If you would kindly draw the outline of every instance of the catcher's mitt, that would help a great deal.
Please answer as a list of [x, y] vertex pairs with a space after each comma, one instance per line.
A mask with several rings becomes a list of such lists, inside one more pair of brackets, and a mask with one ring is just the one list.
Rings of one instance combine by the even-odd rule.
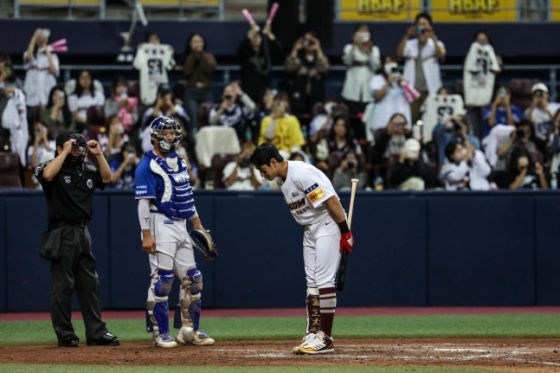
[[195, 229], [189, 232], [190, 237], [193, 248], [199, 251], [205, 260], [212, 262], [216, 260], [218, 256], [218, 253], [216, 249], [216, 246], [208, 230]]

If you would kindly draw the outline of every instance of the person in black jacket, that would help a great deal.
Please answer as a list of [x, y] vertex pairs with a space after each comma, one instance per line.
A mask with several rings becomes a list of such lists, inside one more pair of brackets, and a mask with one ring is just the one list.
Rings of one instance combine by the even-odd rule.
[[256, 24], [248, 31], [247, 36], [240, 44], [238, 48], [238, 57], [241, 70], [241, 79], [243, 91], [249, 95], [253, 102], [260, 102], [259, 94], [269, 85], [271, 69], [273, 60], [277, 58], [281, 51], [280, 43], [272, 32], [270, 24], [267, 24], [261, 34]]
[[324, 55], [319, 41], [313, 32], [308, 32], [296, 41], [290, 55], [287, 56], [284, 64], [286, 72], [293, 75], [292, 81], [289, 90], [291, 107], [294, 115], [303, 114], [309, 114], [312, 110], [315, 103], [324, 101], [325, 91], [324, 80], [329, 70], [329, 65], [328, 58]]

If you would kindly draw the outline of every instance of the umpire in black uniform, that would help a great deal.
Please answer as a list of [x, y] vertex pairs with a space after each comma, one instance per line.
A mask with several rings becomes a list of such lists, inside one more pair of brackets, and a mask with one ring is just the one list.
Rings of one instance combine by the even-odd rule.
[[[95, 267], [95, 259], [91, 251], [91, 239], [87, 226], [92, 216], [93, 195], [95, 187], [102, 189], [112, 180], [112, 172], [96, 140], [86, 141], [84, 137], [76, 132], [65, 132], [56, 137], [56, 158], [38, 166], [35, 171], [35, 175], [41, 184], [47, 201], [49, 227], [43, 235], [41, 255], [51, 261], [52, 288], [51, 293], [51, 316], [53, 326], [58, 338], [58, 347], [77, 347], [79, 343], [71, 322], [71, 296], [75, 289], [79, 300], [86, 329], [87, 346], [97, 345], [116, 346], [120, 344], [118, 338], [107, 331], [105, 323], [101, 317], [99, 294], [99, 280]], [[87, 152], [95, 156], [99, 165], [99, 169], [85, 159]]]

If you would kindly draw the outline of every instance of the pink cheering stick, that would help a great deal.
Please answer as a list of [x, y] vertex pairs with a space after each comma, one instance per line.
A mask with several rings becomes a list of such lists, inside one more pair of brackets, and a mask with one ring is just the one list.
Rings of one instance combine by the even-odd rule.
[[241, 11], [244, 16], [246, 19], [251, 25], [251, 26], [255, 25], [257, 29], [257, 31], [260, 30], [260, 27], [257, 25], [249, 11], [246, 9], [244, 9]]
[[68, 49], [66, 44], [67, 40], [65, 39], [61, 39], [57, 41], [50, 44], [50, 47], [52, 51], [59, 52], [66, 52]]
[[279, 4], [275, 2], [272, 6], [268, 17], [266, 23], [269, 24], [271, 23], [274, 18], [279, 7]]

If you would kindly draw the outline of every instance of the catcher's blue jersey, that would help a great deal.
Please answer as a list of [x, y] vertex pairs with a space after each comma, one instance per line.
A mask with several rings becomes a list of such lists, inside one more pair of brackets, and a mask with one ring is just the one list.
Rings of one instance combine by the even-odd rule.
[[[190, 219], [195, 213], [194, 199], [186, 162], [175, 153], [168, 153], [167, 160], [154, 154], [153, 151], [148, 151], [137, 166], [135, 174], [135, 199], [150, 199], [150, 208], [151, 212], [161, 213], [172, 219]], [[175, 158], [177, 161], [175, 167], [170, 166]]]

